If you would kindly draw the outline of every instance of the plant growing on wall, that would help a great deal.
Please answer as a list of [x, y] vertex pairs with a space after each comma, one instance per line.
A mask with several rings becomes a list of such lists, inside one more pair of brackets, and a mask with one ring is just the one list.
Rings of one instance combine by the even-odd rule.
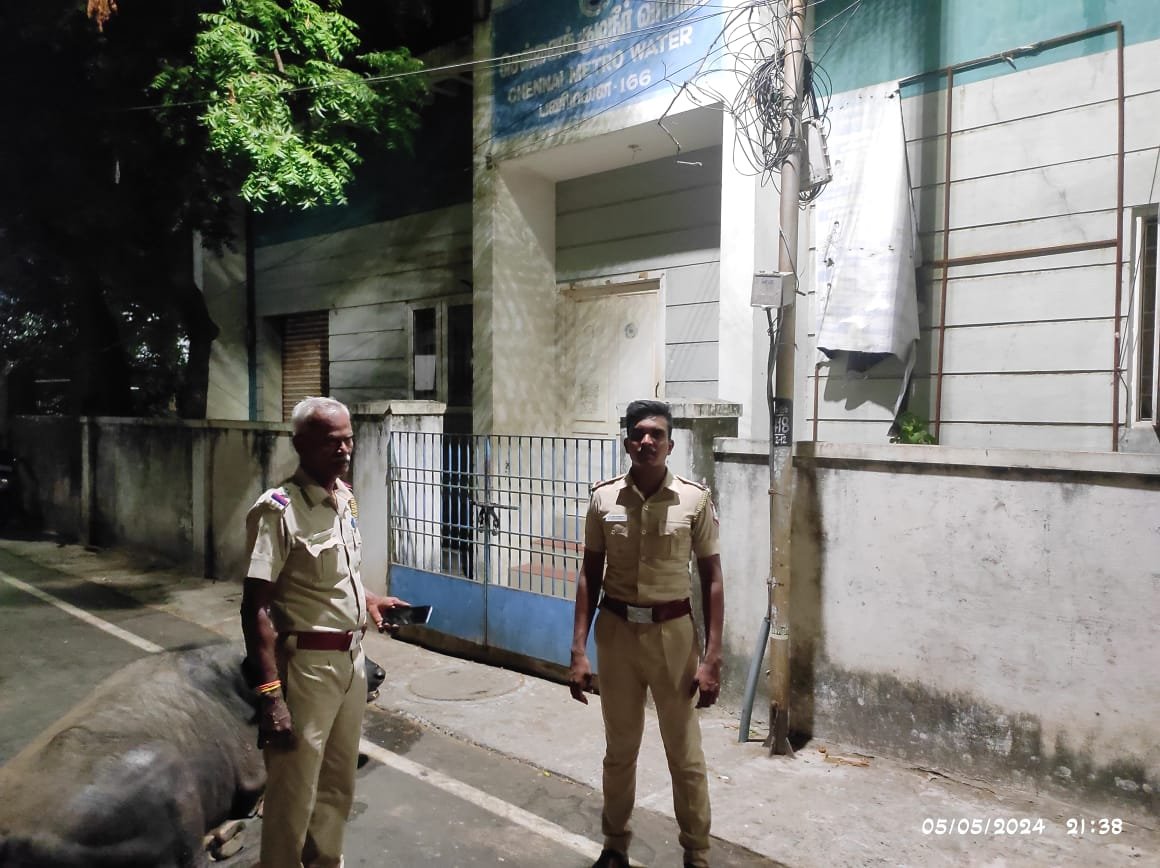
[[897, 418], [891, 429], [890, 442], [906, 444], [931, 445], [937, 444], [937, 439], [929, 429], [929, 421], [910, 411], [903, 411]]

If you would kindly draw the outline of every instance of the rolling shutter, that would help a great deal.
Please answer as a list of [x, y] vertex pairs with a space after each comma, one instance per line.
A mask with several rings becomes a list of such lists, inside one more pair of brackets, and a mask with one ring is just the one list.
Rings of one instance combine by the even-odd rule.
[[308, 396], [327, 396], [329, 391], [329, 311], [290, 315], [283, 319], [282, 364], [283, 379], [282, 392], [282, 416], [284, 421], [289, 421], [294, 404]]

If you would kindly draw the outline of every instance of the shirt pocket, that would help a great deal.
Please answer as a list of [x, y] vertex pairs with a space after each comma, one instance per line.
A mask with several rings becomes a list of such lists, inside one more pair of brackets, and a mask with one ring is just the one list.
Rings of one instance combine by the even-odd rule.
[[342, 576], [339, 566], [339, 549], [343, 543], [338, 533], [331, 532], [328, 536], [317, 534], [298, 540], [307, 557], [310, 566], [309, 571], [313, 580], [319, 583], [332, 584]]
[[691, 528], [686, 524], [678, 522], [667, 522], [655, 532], [642, 537], [642, 553], [645, 557], [687, 562], [691, 554]]
[[604, 533], [608, 555], [617, 556], [630, 554], [632, 545], [632, 538], [627, 517], [614, 520], [604, 519]]

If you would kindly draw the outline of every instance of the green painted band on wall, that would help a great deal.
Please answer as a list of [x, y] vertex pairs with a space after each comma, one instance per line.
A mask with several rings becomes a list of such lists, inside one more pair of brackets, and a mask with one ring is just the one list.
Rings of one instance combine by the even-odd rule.
[[[1160, 3], [1155, 0], [821, 0], [813, 10], [813, 59], [828, 73], [834, 93], [910, 76], [997, 53], [1011, 48], [1122, 20], [1126, 45], [1160, 39]], [[1107, 33], [1017, 60], [1017, 68], [1024, 69], [1112, 50], [1115, 46], [1115, 33]], [[997, 64], [956, 75], [956, 83], [966, 83], [1012, 72], [1011, 66]], [[936, 79], [927, 86], [944, 87], [942, 79]]]

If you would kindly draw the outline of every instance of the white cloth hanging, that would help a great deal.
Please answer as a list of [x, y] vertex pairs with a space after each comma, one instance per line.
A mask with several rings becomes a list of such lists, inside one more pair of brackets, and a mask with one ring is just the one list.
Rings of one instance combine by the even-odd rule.
[[890, 353], [904, 360], [912, 359], [919, 332], [916, 280], [917, 244], [900, 99], [896, 81], [836, 96], [830, 106], [828, 148], [831, 156], [833, 179], [816, 201], [815, 218], [817, 293], [817, 348], [831, 355], [835, 352]]

